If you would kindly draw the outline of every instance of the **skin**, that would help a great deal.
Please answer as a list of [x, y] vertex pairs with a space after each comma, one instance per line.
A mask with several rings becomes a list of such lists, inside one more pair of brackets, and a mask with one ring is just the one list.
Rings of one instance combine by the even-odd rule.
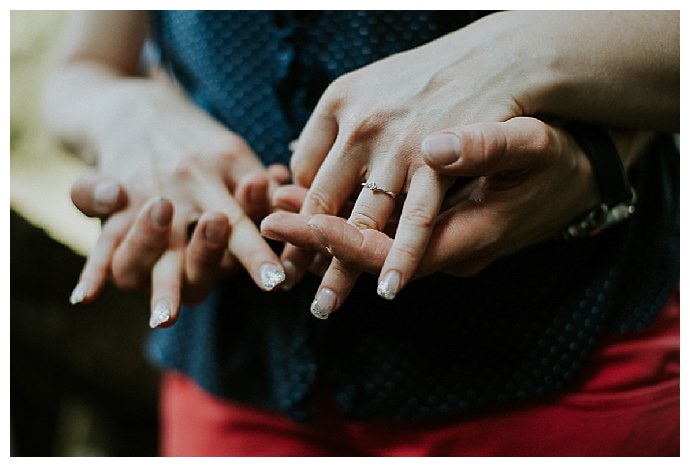
[[[286, 167], [267, 169], [244, 141], [210, 117], [190, 101], [172, 84], [164, 79], [137, 75], [138, 57], [146, 31], [145, 12], [116, 12], [88, 11], [73, 13], [58, 48], [56, 68], [47, 85], [45, 100], [45, 118], [48, 128], [60, 139], [97, 167], [99, 173], [108, 175], [107, 180], [91, 173], [72, 190], [72, 198], [86, 213], [98, 215], [104, 219], [102, 232], [86, 263], [71, 299], [74, 303], [94, 300], [110, 277], [119, 288], [130, 290], [150, 285], [151, 293], [152, 326], [170, 326], [176, 320], [181, 301], [196, 302], [208, 293], [218, 275], [239, 263], [263, 290], [275, 289], [284, 273], [281, 262], [260, 234], [255, 221], [267, 214], [272, 190], [286, 180]], [[188, 240], [188, 226], [197, 222], [194, 232]], [[267, 267], [274, 271], [267, 282], [264, 275]]]
[[[351, 196], [358, 196], [347, 222], [362, 231], [382, 231], [396, 207], [391, 197], [365, 189], [356, 194], [363, 181], [374, 182], [392, 192], [405, 194], [397, 231], [379, 274], [379, 294], [390, 299], [413, 278], [432, 239], [435, 224], [453, 177], [424, 162], [424, 145], [430, 134], [479, 122], [508, 122], [516, 117], [546, 114], [615, 126], [652, 130], [675, 131], [678, 127], [679, 68], [678, 63], [678, 14], [671, 12], [507, 12], [493, 15], [421, 47], [386, 58], [336, 80], [323, 95], [299, 139], [290, 167], [297, 184], [308, 189], [300, 212], [305, 215], [336, 215]], [[559, 170], [576, 174], [549, 197], [541, 198], [559, 211], [560, 227], [590, 205], [596, 190], [590, 178], [566, 164], [551, 170], [552, 179], [566, 182]], [[362, 269], [334, 258], [316, 295], [315, 307], [331, 312], [342, 304]], [[485, 233], [493, 251], [487, 251], [476, 236], [456, 231], [458, 249], [480, 248], [483, 255], [493, 259], [512, 249], [513, 235], [507, 235], [512, 213], [497, 210], [502, 205], [498, 202], [490, 220], [495, 229]], [[534, 218], [547, 210], [538, 208], [530, 194], [542, 190], [535, 185], [551, 180], [534, 178], [522, 185], [527, 193], [520, 214]], [[282, 256], [283, 261], [295, 265], [296, 275], [287, 280], [298, 280], [311, 252], [288, 245]], [[533, 224], [547, 228], [533, 237], [543, 237], [554, 231], [553, 220], [536, 219]], [[549, 152], [553, 135], [539, 131], [541, 152]], [[495, 192], [496, 174], [488, 173], [491, 193]]]
[[[475, 274], [499, 258], [540, 242], [560, 232], [574, 217], [598, 202], [598, 193], [590, 165], [586, 157], [567, 131], [532, 118], [518, 117], [503, 123], [474, 124], [449, 130], [462, 139], [462, 152], [453, 160], [439, 165], [431, 153], [424, 156], [429, 166], [447, 175], [473, 177], [475, 181], [447, 199], [434, 223], [430, 240], [412, 279], [439, 272], [465, 277]], [[261, 230], [266, 237], [292, 244], [305, 250], [327, 253], [357, 273], [379, 274], [394, 243], [396, 232], [359, 228], [343, 217], [320, 214], [311, 216], [297, 213], [280, 212], [269, 215], [262, 221]], [[614, 139], [624, 159], [632, 165], [650, 140], [652, 133], [636, 132], [615, 134]], [[328, 272], [321, 285], [331, 288], [337, 297], [347, 296], [349, 289], [340, 287], [338, 281], [328, 282]], [[563, 190], [564, 185], [579, 186], [581, 191]], [[530, 212], [540, 212], [541, 216], [530, 216]], [[342, 303], [336, 302], [333, 312]]]
[[[598, 195], [587, 160], [564, 131], [535, 119], [515, 117], [545, 113], [612, 126], [674, 132], [678, 126], [679, 69], [678, 64], [678, 15], [671, 12], [508, 12], [494, 15], [418, 49], [390, 57], [336, 80], [323, 96], [297, 144], [291, 168], [297, 184], [272, 191], [272, 205], [302, 214], [275, 213], [261, 223], [264, 235], [291, 243], [281, 258], [292, 284], [313, 264], [313, 252], [335, 256], [319, 288], [333, 291], [336, 298], [329, 311], [339, 308], [361, 271], [377, 274], [384, 282], [392, 271], [398, 274], [397, 291], [413, 278], [440, 270], [459, 275], [473, 274], [497, 258], [552, 235], [596, 202]], [[616, 139], [624, 161], [629, 167], [650, 133], [620, 133]], [[438, 164], [438, 158], [448, 152], [423, 143], [438, 133], [457, 136], [462, 148], [448, 163]], [[477, 182], [450, 200], [445, 195], [457, 176], [477, 177]], [[394, 201], [389, 197], [360, 187], [365, 179], [406, 196]], [[345, 206], [356, 195], [354, 207]]]

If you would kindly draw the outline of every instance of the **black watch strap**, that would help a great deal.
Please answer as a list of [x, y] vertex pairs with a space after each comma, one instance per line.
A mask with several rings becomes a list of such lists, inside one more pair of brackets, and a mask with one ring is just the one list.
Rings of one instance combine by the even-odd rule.
[[566, 228], [563, 235], [567, 238], [577, 238], [595, 235], [601, 231], [628, 218], [635, 210], [636, 195], [628, 180], [627, 173], [614, 143], [606, 130], [598, 126], [579, 122], [569, 122], [564, 126], [573, 136], [591, 163], [601, 197], [601, 204], [574, 223]]
[[576, 122], [567, 124], [565, 128], [571, 133], [585, 153], [591, 163], [603, 203], [612, 206], [629, 201], [632, 196], [632, 190], [628, 180], [627, 174], [615, 145], [607, 131], [598, 126]]

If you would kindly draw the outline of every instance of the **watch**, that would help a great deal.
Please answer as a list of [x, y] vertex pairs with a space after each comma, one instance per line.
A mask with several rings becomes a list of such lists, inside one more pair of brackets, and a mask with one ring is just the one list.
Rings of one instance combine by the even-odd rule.
[[593, 237], [606, 229], [628, 219], [635, 211], [637, 196], [635, 191], [630, 185], [627, 174], [614, 143], [606, 130], [598, 126], [579, 122], [569, 122], [563, 125], [575, 139], [591, 163], [601, 197], [601, 203], [566, 227], [562, 234], [565, 239]]

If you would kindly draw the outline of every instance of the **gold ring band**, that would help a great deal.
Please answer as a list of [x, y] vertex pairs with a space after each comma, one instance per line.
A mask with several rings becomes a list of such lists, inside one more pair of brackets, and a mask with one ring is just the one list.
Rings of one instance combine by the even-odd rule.
[[395, 200], [397, 196], [397, 194], [391, 191], [386, 190], [380, 187], [374, 182], [363, 182], [362, 186], [371, 190], [372, 192], [377, 193], [381, 193], [385, 194], [389, 196], [393, 199]]

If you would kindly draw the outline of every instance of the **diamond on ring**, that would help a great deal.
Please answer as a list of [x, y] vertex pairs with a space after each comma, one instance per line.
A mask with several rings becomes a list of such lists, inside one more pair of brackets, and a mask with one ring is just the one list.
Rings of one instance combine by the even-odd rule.
[[369, 189], [375, 193], [383, 193], [389, 196], [393, 199], [395, 200], [397, 195], [397, 194], [391, 191], [386, 190], [377, 185], [375, 182], [363, 182], [362, 186]]

